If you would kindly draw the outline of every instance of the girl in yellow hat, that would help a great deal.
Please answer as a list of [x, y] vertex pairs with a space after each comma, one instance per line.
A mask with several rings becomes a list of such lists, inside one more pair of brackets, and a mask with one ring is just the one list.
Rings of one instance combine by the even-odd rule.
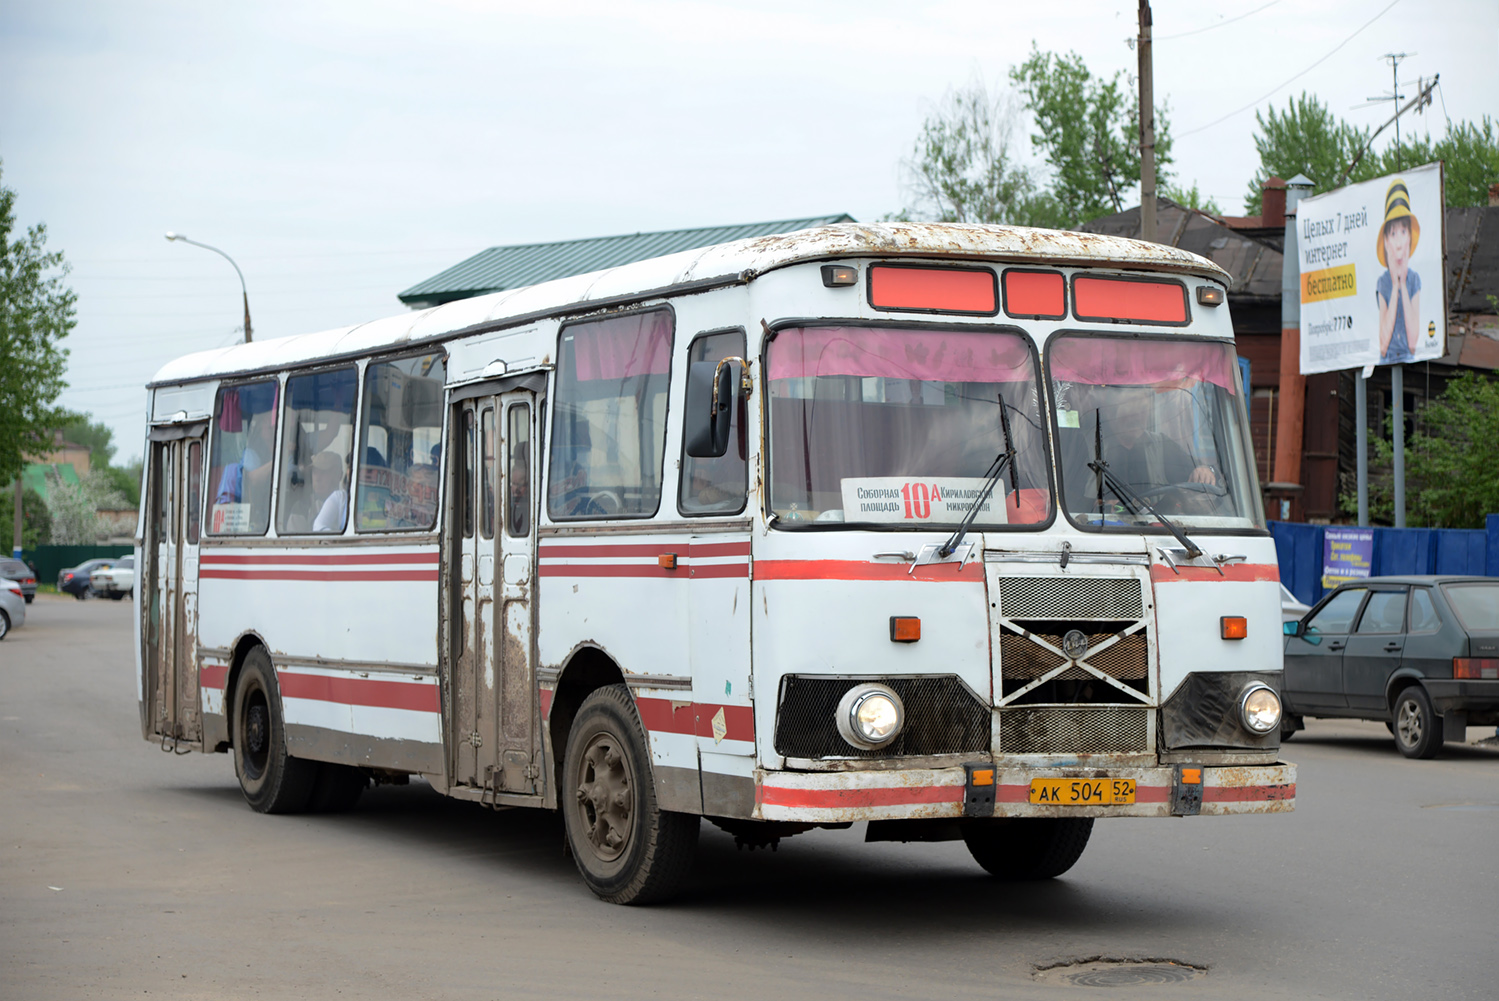
[[1409, 262], [1419, 240], [1419, 223], [1411, 211], [1407, 185], [1397, 178], [1387, 190], [1384, 220], [1376, 250], [1379, 262], [1387, 268], [1376, 284], [1376, 299], [1379, 311], [1380, 364], [1396, 364], [1411, 361], [1420, 337], [1419, 319], [1421, 282], [1418, 274], [1409, 268]]

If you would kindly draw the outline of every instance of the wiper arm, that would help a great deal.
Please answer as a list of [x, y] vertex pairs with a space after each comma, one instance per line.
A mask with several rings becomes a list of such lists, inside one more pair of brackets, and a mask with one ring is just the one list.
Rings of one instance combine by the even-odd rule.
[[[998, 393], [1000, 419], [1005, 448], [995, 459], [986, 475], [986, 480], [980, 493], [954, 533], [938, 551], [938, 556], [943, 559], [950, 557], [960, 544], [976, 518], [978, 512], [989, 497], [1007, 465], [1013, 466], [1015, 451], [1005, 403], [1002, 393]], [[1019, 507], [1018, 492], [1016, 502]]]
[[1203, 552], [1186, 536], [1182, 530], [1158, 511], [1140, 495], [1129, 487], [1112, 472], [1101, 454], [1101, 417], [1096, 409], [1095, 414], [1095, 460], [1088, 462], [1088, 467], [1099, 475], [1100, 517], [1102, 517], [1101, 500], [1104, 483], [1130, 508], [1130, 514], [1137, 514], [1142, 507], [1166, 527], [1183, 547], [1188, 559], [1198, 559]]

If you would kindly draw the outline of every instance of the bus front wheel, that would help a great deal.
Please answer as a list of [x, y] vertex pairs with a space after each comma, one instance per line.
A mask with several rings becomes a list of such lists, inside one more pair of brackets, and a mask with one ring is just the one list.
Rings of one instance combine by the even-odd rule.
[[964, 841], [975, 861], [992, 875], [1005, 880], [1026, 881], [1050, 879], [1065, 873], [1078, 861], [1088, 843], [1093, 825], [1093, 818], [1015, 818], [970, 822], [964, 826]]
[[564, 780], [559, 792], [569, 846], [585, 883], [599, 897], [609, 903], [644, 904], [668, 898], [679, 888], [690, 870], [698, 841], [699, 817], [659, 810], [652, 782], [645, 733], [627, 687], [613, 684], [593, 692], [581, 705], [569, 732], [564, 761]]
[[235, 686], [233, 718], [233, 756], [243, 795], [252, 808], [261, 813], [293, 813], [302, 811], [307, 806], [317, 774], [317, 763], [293, 757], [288, 753], [273, 669], [265, 649], [257, 647], [246, 655]]

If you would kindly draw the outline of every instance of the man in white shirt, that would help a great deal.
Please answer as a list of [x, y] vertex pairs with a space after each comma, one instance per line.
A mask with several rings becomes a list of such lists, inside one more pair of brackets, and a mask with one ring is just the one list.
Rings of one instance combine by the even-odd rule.
[[342, 458], [330, 451], [324, 451], [314, 457], [312, 463], [312, 482], [315, 496], [323, 499], [313, 523], [313, 531], [320, 533], [341, 533], [346, 525], [348, 502], [348, 494], [344, 482], [344, 464]]

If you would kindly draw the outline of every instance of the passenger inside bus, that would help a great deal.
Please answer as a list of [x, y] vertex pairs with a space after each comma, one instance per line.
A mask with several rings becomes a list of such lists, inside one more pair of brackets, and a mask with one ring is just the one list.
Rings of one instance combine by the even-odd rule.
[[240, 503], [269, 497], [274, 424], [274, 415], [268, 412], [249, 416], [248, 439], [238, 462], [226, 464], [221, 475], [214, 503]]
[[318, 533], [333, 533], [342, 532], [346, 523], [348, 506], [348, 498], [343, 460], [330, 450], [316, 454], [313, 460], [312, 482], [315, 497], [320, 499], [317, 516], [313, 520], [312, 531]]
[[528, 449], [524, 446], [519, 446], [515, 451], [508, 474], [507, 530], [511, 536], [519, 537], [529, 533], [530, 502]]

